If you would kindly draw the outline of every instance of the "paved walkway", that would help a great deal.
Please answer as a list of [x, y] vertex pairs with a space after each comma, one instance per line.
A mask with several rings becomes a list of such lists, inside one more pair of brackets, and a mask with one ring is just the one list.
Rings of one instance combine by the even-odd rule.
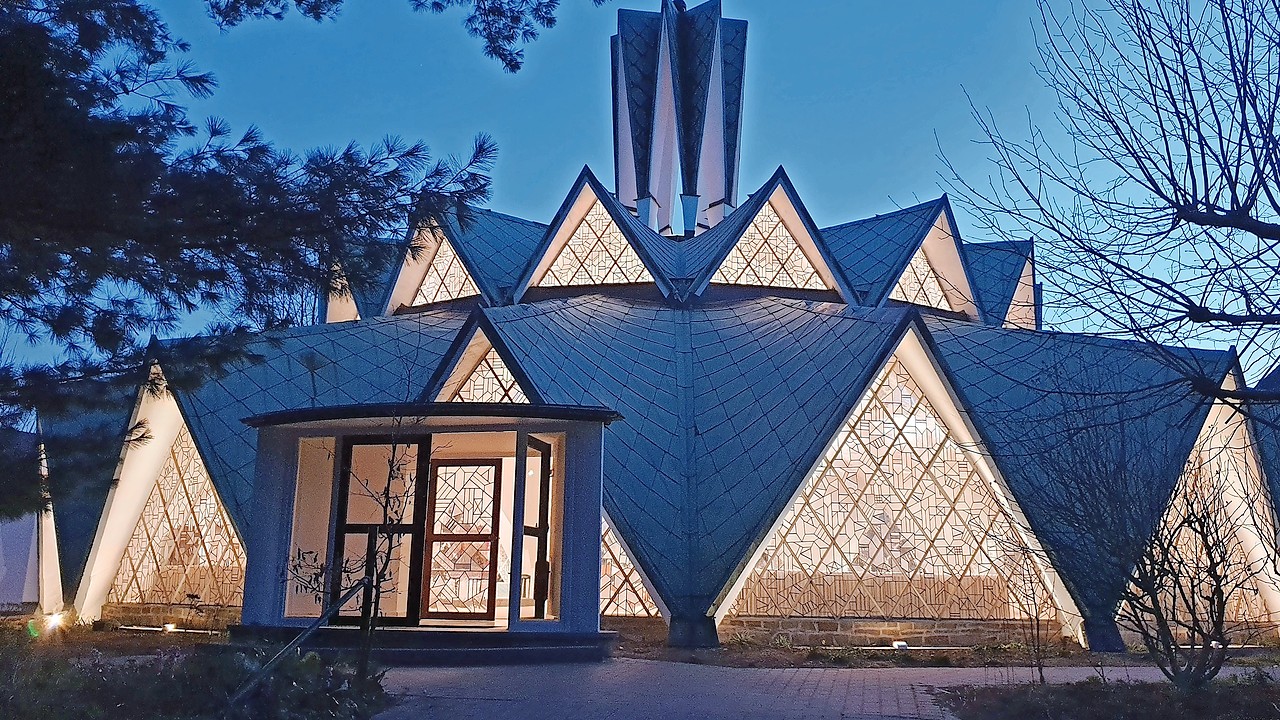
[[[748, 669], [624, 659], [598, 664], [463, 668], [402, 668], [388, 672], [386, 687], [400, 699], [396, 707], [379, 716], [379, 720], [446, 718], [453, 720], [508, 718], [523, 720], [602, 720], [733, 718], [737, 720], [940, 720], [946, 717], [932, 701], [933, 688], [972, 684], [998, 684], [1029, 681], [1032, 670], [1024, 668]], [[1155, 681], [1162, 678], [1155, 668], [1107, 669], [1110, 680]], [[1050, 682], [1076, 682], [1097, 674], [1092, 668], [1051, 668], [1046, 671]]]

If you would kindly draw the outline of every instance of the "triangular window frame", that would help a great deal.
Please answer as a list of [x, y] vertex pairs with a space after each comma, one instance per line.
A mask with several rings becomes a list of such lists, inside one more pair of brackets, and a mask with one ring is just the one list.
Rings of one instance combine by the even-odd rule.
[[[611, 617], [669, 617], [666, 607], [642, 568], [635, 561], [632, 551], [620, 535], [607, 512], [602, 511], [600, 599], [600, 615]], [[645, 612], [613, 612], [610, 608], [617, 607], [619, 595], [627, 596], [626, 603], [640, 608]], [[614, 571], [608, 572], [611, 567]]]
[[937, 361], [930, 351], [918, 328], [911, 326], [874, 374], [873, 379], [850, 410], [843, 415], [839, 424], [799, 486], [781, 509], [772, 524], [723, 590], [715, 607], [715, 619], [720, 622], [733, 611], [754, 571], [761, 563], [773, 538], [785, 530], [793, 508], [804, 501], [806, 494], [815, 483], [829, 453], [838, 450], [850, 422], [855, 419], [886, 370], [895, 363], [900, 364], [920, 390], [947, 432], [962, 450], [965, 457], [998, 502], [1002, 513], [1016, 531], [1039, 580], [1055, 605], [1064, 635], [1082, 638], [1081, 614], [1057, 572], [1046, 560], [1048, 556], [1030, 528], [1029, 523], [999, 470], [986, 454], [978, 451], [984, 444]]
[[431, 237], [435, 247], [430, 250], [431, 259], [425, 262], [426, 266], [410, 304], [412, 306], [422, 306], [446, 301], [478, 296], [482, 294], [472, 274], [452, 243], [443, 232], [434, 232]]
[[[798, 214], [780, 187], [760, 207], [714, 272], [709, 283], [719, 285], [737, 285], [823, 291], [836, 290], [835, 281], [819, 254], [812, 238], [799, 221]], [[776, 282], [784, 276], [790, 282]], [[796, 275], [804, 276], [798, 281]]]
[[[531, 404], [535, 401], [534, 396], [518, 374], [511, 371], [511, 364], [502, 354], [490, 339], [484, 329], [476, 326], [450, 366], [450, 370], [435, 397], [435, 402], [447, 403], [452, 402], [494, 403], [499, 404]], [[475, 383], [483, 383], [479, 388]]]
[[885, 302], [891, 299], [898, 300], [899, 289], [903, 281], [921, 261], [926, 264], [946, 298], [949, 307], [942, 308], [926, 303], [921, 305], [947, 311], [958, 312], [975, 321], [981, 317], [975, 298], [976, 294], [969, 278], [960, 237], [955, 233], [949, 210], [944, 206], [940, 211], [919, 245], [915, 247], [902, 270], [889, 286], [884, 296]]
[[[622, 228], [589, 184], [584, 184], [565, 219], [560, 225], [530, 278], [528, 288], [587, 287], [595, 285], [613, 285], [644, 284], [656, 282], [654, 275]], [[586, 267], [593, 258], [598, 260], [597, 248], [607, 256], [610, 267], [603, 270], [602, 276], [582, 277], [583, 272], [592, 272]], [[563, 257], [568, 261], [568, 265], [556, 268]]]
[[[1225, 487], [1216, 485], [1208, 491], [1217, 497], [1232, 498], [1236, 505], [1250, 498], [1262, 506], [1251, 509], [1232, 508], [1228, 524], [1237, 526], [1244, 537], [1237, 537], [1242, 547], [1263, 548], [1265, 552], [1274, 553], [1273, 543], [1277, 535], [1276, 506], [1257, 451], [1257, 443], [1245, 415], [1225, 401], [1215, 400], [1204, 422], [1158, 522], [1162, 526], [1180, 521], [1175, 515], [1196, 476], [1196, 469], [1211, 466], [1225, 458], [1234, 465], [1226, 471], [1233, 473], [1231, 480], [1247, 483], [1257, 483], [1255, 487]], [[1257, 597], [1252, 599], [1265, 611], [1262, 617], [1226, 617], [1230, 624], [1258, 624], [1270, 627], [1280, 615], [1280, 577], [1272, 557], [1246, 558], [1242, 560], [1254, 567]], [[1221, 388], [1228, 393], [1236, 389], [1243, 383], [1229, 376]], [[1235, 597], [1236, 611], [1250, 599], [1239, 595]], [[1273, 526], [1270, 530], [1259, 528], [1258, 520], [1264, 520]], [[1223, 472], [1220, 467], [1209, 471], [1215, 473]], [[1249, 594], [1238, 588], [1237, 593]], [[1159, 533], [1153, 529], [1153, 537]]]

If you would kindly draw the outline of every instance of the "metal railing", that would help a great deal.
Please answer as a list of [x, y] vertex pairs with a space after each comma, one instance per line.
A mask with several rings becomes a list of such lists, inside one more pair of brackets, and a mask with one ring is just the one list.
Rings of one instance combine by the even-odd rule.
[[[297, 636], [243, 683], [229, 699], [227, 709], [228, 713], [251, 693], [289, 653], [295, 650], [320, 628], [328, 623], [358, 592], [373, 590], [373, 578], [367, 574]], [[370, 614], [370, 604], [367, 599], [362, 604], [362, 632], [368, 633], [373, 629]]]

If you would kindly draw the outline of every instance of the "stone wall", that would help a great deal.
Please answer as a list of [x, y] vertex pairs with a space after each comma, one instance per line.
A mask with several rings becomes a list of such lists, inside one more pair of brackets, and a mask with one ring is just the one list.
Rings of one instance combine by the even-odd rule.
[[241, 618], [241, 607], [202, 606], [197, 609], [188, 606], [159, 604], [133, 604], [111, 603], [103, 606], [100, 620], [109, 626], [130, 625], [157, 627], [170, 623], [185, 629], [225, 630], [228, 626], [238, 624]]
[[[1027, 642], [1030, 628], [1025, 620], [974, 620], [956, 619], [934, 620], [889, 620], [854, 618], [786, 618], [729, 616], [719, 624], [719, 637], [722, 643], [738, 638], [757, 643], [799, 646], [831, 646], [842, 647], [887, 646], [896, 641], [904, 641], [913, 646], [972, 646]], [[1041, 629], [1046, 642], [1056, 642], [1061, 635], [1061, 625], [1055, 621], [1043, 621]]]

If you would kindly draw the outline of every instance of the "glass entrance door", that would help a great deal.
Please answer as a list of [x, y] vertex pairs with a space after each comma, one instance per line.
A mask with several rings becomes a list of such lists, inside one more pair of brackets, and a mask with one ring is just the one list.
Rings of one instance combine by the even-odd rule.
[[535, 548], [535, 561], [533, 569], [533, 619], [546, 619], [551, 577], [550, 548], [551, 522], [552, 446], [548, 443], [533, 437], [527, 437], [527, 468], [529, 485], [526, 494], [526, 520], [523, 530], [526, 544], [533, 543]]
[[502, 489], [502, 462], [498, 459], [468, 460], [433, 460], [430, 464], [430, 476], [424, 545], [424, 577], [420, 616], [427, 619], [490, 620], [495, 619], [495, 608], [499, 559], [499, 508]]

